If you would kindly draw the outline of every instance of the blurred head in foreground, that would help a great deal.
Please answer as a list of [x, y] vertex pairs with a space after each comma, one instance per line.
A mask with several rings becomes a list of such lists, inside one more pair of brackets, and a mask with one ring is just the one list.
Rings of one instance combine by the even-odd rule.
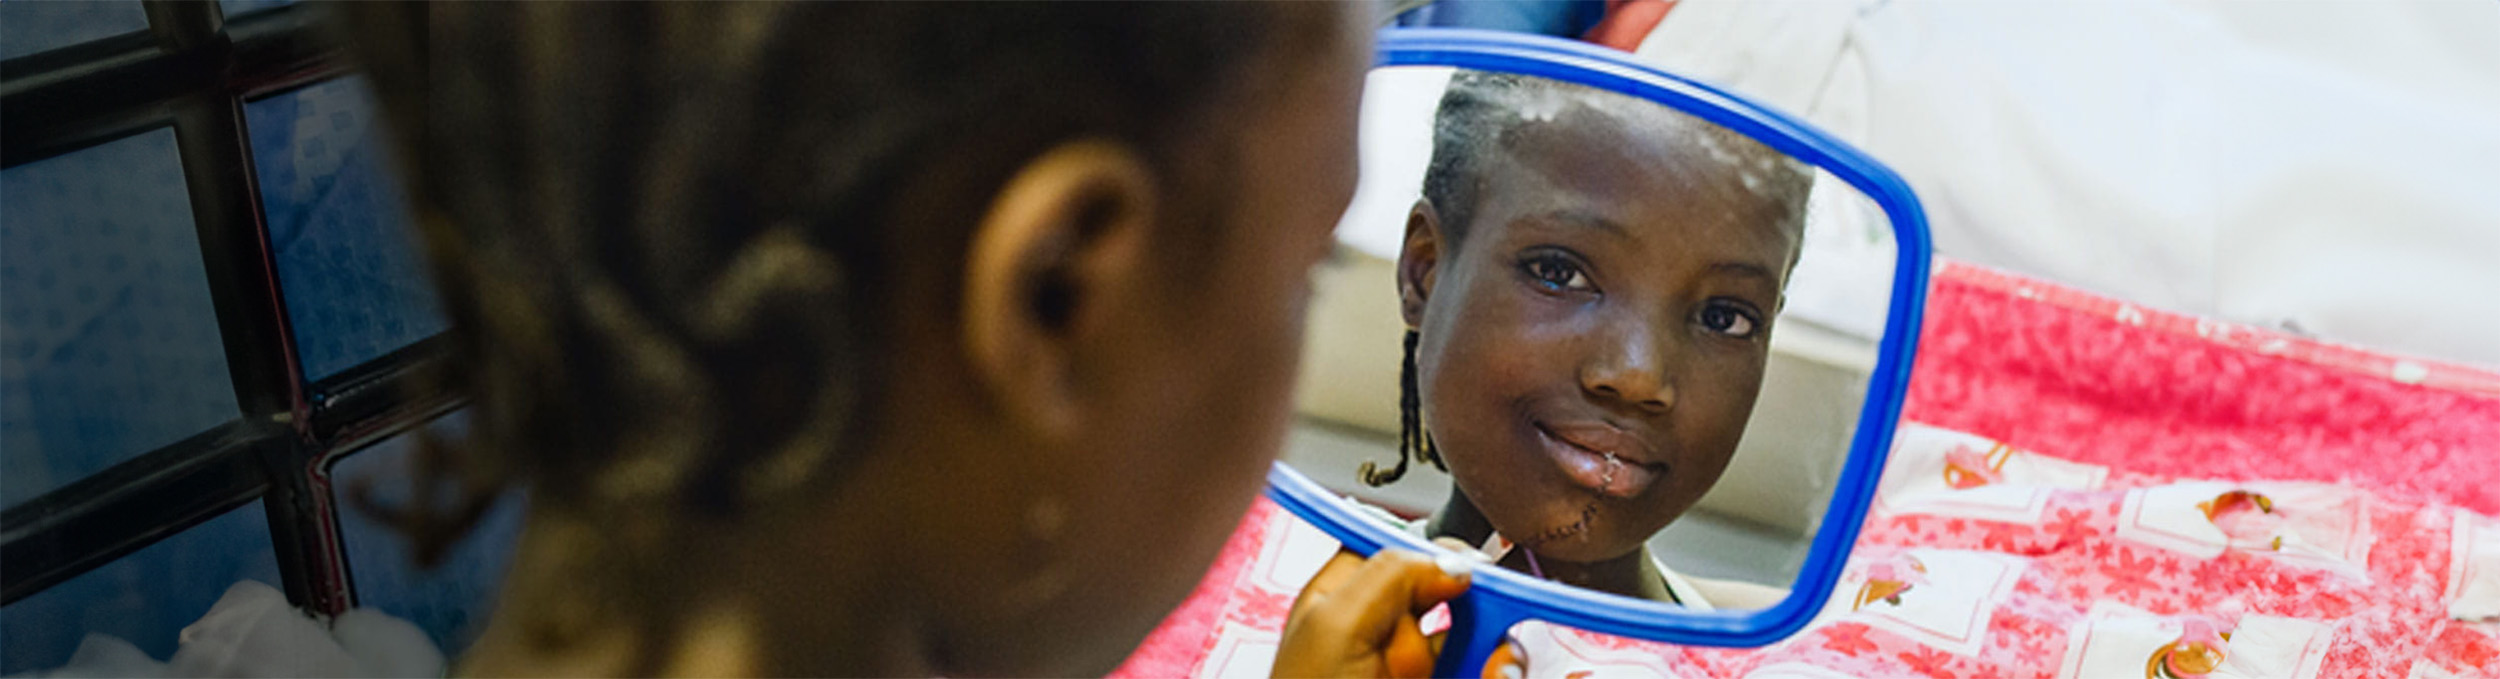
[[507, 483], [528, 489], [531, 515], [492, 624], [464, 660], [464, 672], [558, 674], [1076, 674], [1105, 672], [1189, 591], [1260, 484], [1284, 432], [1307, 277], [1354, 185], [1354, 124], [1368, 45], [1360, 9], [1338, 4], [566, 3], [374, 5], [334, 7], [391, 119], [452, 333], [454, 387], [470, 399], [470, 435], [432, 447], [433, 467], [472, 491], [463, 502], [385, 510], [422, 527], [421, 552], [434, 554]]

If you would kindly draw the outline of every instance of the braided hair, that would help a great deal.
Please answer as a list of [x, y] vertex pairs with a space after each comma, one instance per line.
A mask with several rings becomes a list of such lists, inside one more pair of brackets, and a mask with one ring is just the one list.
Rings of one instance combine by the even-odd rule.
[[1411, 459], [1422, 459], [1445, 473], [1449, 470], [1433, 443], [1428, 430], [1423, 427], [1420, 412], [1420, 398], [1415, 357], [1420, 333], [1411, 329], [1405, 332], [1400, 379], [1400, 421], [1399, 458], [1395, 466], [1386, 470], [1378, 469], [1374, 462], [1366, 461], [1358, 467], [1358, 478], [1367, 485], [1378, 487], [1397, 481], [1406, 474]]
[[[1072, 138], [1105, 137], [1133, 145], [1173, 183], [1175, 210], [1222, 203], [1213, 159], [1183, 149], [1262, 86], [1265, 55], [1295, 53], [1278, 7], [1228, 3], [344, 3], [330, 8], [373, 84], [396, 139], [425, 252], [440, 291], [454, 366], [442, 386], [470, 398], [470, 429], [457, 445], [427, 440], [415, 471], [420, 487], [445, 478], [465, 492], [447, 511], [430, 491], [404, 509], [374, 507], [370, 492], [351, 489], [350, 499], [413, 533], [420, 562], [436, 559], [514, 482], [528, 485], [532, 505], [599, 517], [617, 511], [701, 519], [733, 516], [762, 498], [837, 477], [875, 431], [895, 302], [881, 292], [910, 267], [959, 264], [985, 197], [1033, 157]], [[1196, 234], [1156, 245], [1182, 259], [1213, 252], [1215, 238]], [[915, 186], [947, 195], [904, 205]]]

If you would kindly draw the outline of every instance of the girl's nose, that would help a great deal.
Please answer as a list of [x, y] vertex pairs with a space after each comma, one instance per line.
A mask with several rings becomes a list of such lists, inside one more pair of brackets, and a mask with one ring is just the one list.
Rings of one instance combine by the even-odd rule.
[[1667, 343], [1654, 331], [1646, 327], [1636, 327], [1601, 342], [1592, 356], [1582, 364], [1580, 378], [1585, 391], [1652, 414], [1661, 414], [1672, 408], [1674, 401], [1674, 388], [1666, 374]]

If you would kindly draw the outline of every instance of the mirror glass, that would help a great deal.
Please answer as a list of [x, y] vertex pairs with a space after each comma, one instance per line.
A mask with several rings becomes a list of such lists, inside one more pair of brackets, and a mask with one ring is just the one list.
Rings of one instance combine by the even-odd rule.
[[1363, 104], [1361, 186], [1338, 232], [1341, 247], [1319, 275], [1287, 464], [1395, 530], [1477, 544], [1513, 571], [1568, 585], [1702, 610], [1733, 611], [1770, 607], [1785, 598], [1810, 550], [1847, 457], [1885, 326], [1896, 258], [1893, 232], [1878, 204], [1838, 177], [1736, 131], [1641, 97], [1536, 76], [1431, 66], [1387, 66], [1372, 71]]

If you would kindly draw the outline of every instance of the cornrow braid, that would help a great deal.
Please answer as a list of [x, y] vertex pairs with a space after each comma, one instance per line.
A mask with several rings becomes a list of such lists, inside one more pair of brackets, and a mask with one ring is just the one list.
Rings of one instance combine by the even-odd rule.
[[1401, 426], [1398, 461], [1394, 467], [1381, 471], [1374, 462], [1364, 462], [1358, 469], [1358, 477], [1367, 485], [1378, 487], [1400, 480], [1407, 472], [1411, 460], [1420, 459], [1445, 472], [1449, 471], [1420, 418], [1420, 397], [1415, 356], [1419, 340], [1417, 331], [1409, 329], [1405, 334], [1400, 380], [1401, 386]]
[[[841, 475], [876, 439], [894, 318], [906, 311], [888, 290], [906, 265], [960, 263], [983, 198], [1031, 158], [1066, 140], [1100, 137], [1135, 145], [1173, 186], [1172, 210], [1219, 210], [1221, 153], [1191, 143], [1266, 84], [1267, 54], [1293, 55], [1296, 22], [1323, 18], [1245, 3], [480, 3], [342, 3], [325, 6], [373, 83], [391, 130], [449, 330], [452, 360], [439, 386], [469, 398], [469, 429], [456, 436], [431, 436], [413, 473], [429, 494], [396, 508], [351, 488], [351, 503], [408, 531], [426, 560], [444, 554], [510, 486], [526, 487], [531, 508], [600, 517], [635, 510], [670, 531], [724, 518]], [[1218, 252], [1212, 228], [1169, 235], [1183, 258]], [[602, 537], [658, 553], [666, 529]], [[927, 208], [899, 202], [915, 186], [951, 198]], [[1173, 223], [1217, 223], [1191, 214]]]

